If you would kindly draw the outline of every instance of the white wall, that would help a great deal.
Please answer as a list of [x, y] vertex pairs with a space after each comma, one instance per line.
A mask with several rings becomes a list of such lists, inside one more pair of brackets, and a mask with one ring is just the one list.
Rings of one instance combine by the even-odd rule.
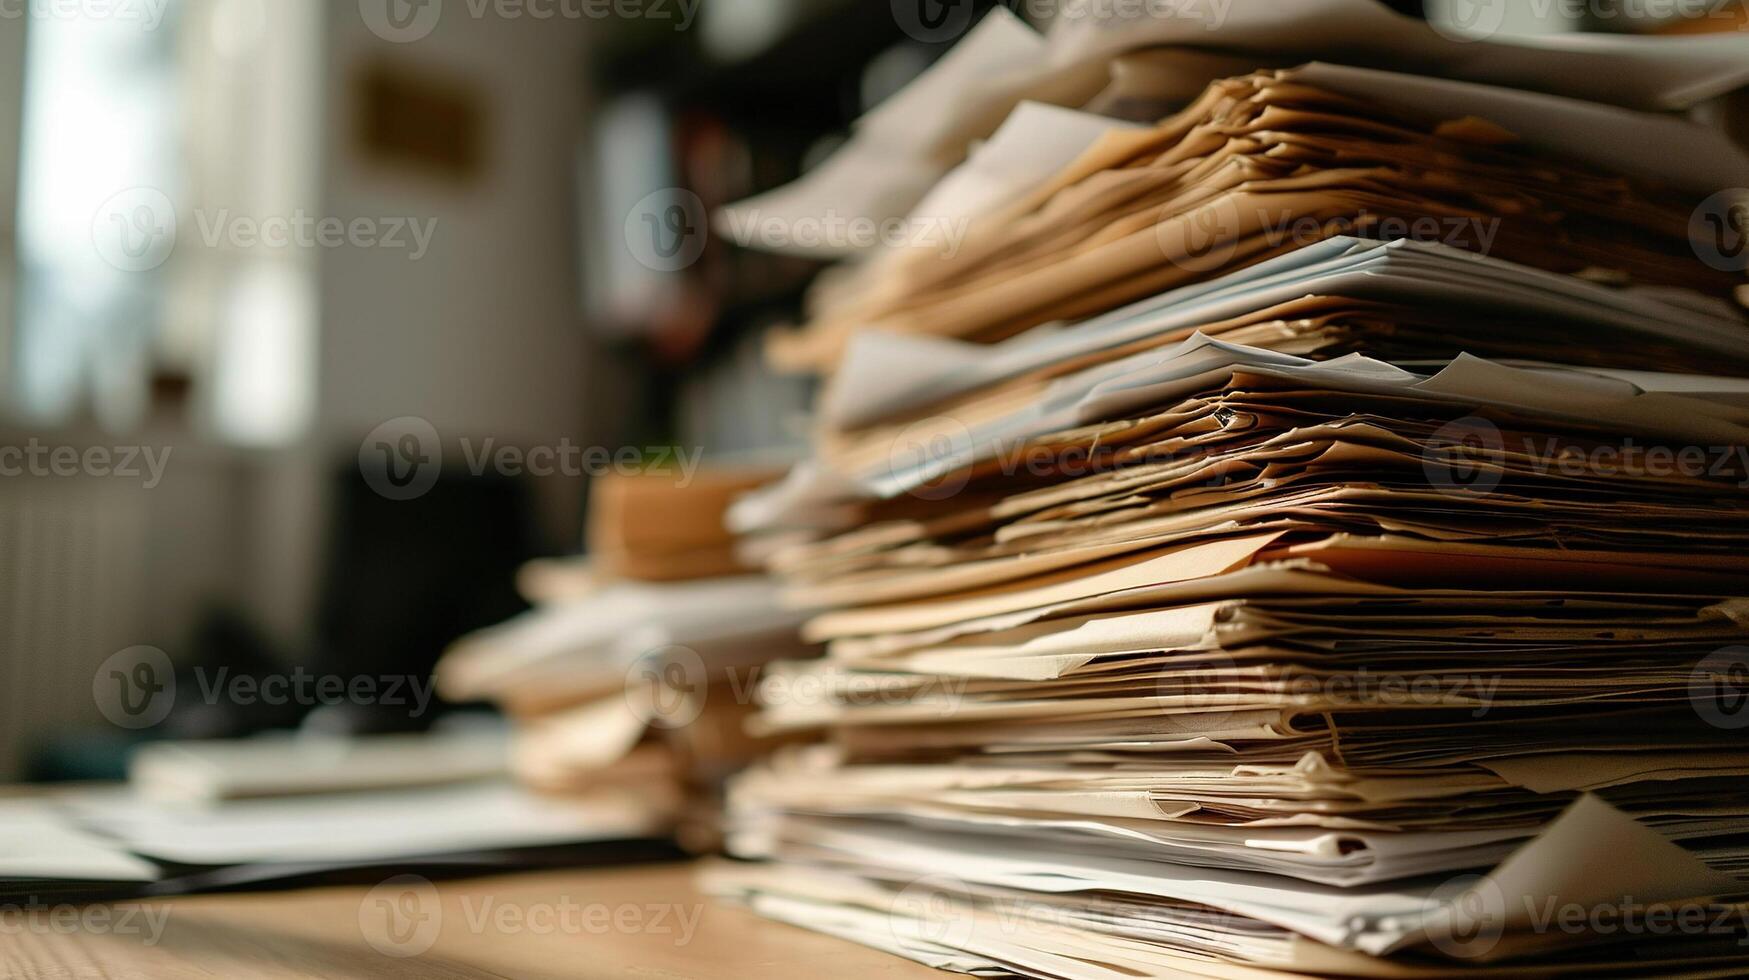
[[[319, 251], [317, 265], [316, 403], [311, 433], [300, 447], [247, 453], [178, 431], [164, 436], [178, 445], [164, 485], [147, 493], [113, 482], [0, 482], [0, 630], [0, 707], [0, 780], [14, 767], [23, 736], [92, 720], [91, 666], [123, 646], [150, 642], [179, 656], [188, 630], [208, 603], [235, 602], [293, 648], [308, 638], [328, 530], [327, 499], [336, 467], [353, 456], [364, 433], [392, 416], [419, 415], [433, 423], [446, 440], [487, 437], [528, 446], [581, 437], [586, 423], [585, 336], [578, 312], [574, 164], [585, 91], [588, 21], [473, 19], [468, 4], [453, 0], [437, 30], [418, 42], [396, 45], [369, 32], [356, 0], [331, 0], [321, 30], [324, 65], [318, 97], [319, 215], [345, 218], [415, 217], [438, 222], [427, 256], [411, 263], [402, 251], [347, 247]], [[366, 161], [354, 142], [356, 88], [360, 71], [378, 56], [474, 90], [484, 107], [485, 163], [477, 183], [460, 186]], [[0, 342], [13, 311], [10, 290], [23, 45], [22, 19], [0, 19]], [[577, 535], [576, 482], [555, 481], [543, 489], [548, 531], [559, 541]], [[40, 434], [52, 442], [114, 441], [115, 435], [56, 431]], [[0, 420], [0, 443], [37, 434], [16, 431]]]
[[[322, 30], [324, 73], [320, 98], [319, 212], [324, 217], [414, 218], [437, 221], [427, 254], [412, 262], [402, 250], [343, 246], [319, 251], [315, 412], [309, 439], [299, 449], [254, 455], [241, 474], [243, 547], [236, 549], [238, 599], [277, 636], [293, 643], [308, 637], [328, 536], [328, 495], [336, 471], [377, 424], [404, 415], [422, 416], [434, 425], [452, 454], [463, 437], [529, 446], [579, 438], [585, 420], [585, 334], [578, 317], [573, 166], [585, 96], [587, 22], [473, 19], [468, 4], [451, 1], [431, 35], [400, 45], [373, 35], [361, 16], [359, 0], [330, 0]], [[378, 58], [474, 91], [484, 107], [485, 163], [477, 183], [462, 185], [366, 159], [355, 142], [358, 75]], [[550, 480], [536, 487], [546, 528], [555, 541], [574, 541], [579, 533], [576, 481]]]
[[[369, 31], [356, 0], [331, 0], [324, 29], [325, 87], [322, 98], [321, 214], [345, 219], [398, 217], [437, 221], [427, 254], [412, 262], [405, 251], [344, 246], [321, 251], [319, 269], [316, 409], [308, 451], [276, 459], [263, 470], [254, 497], [251, 585], [256, 613], [283, 633], [307, 628], [322, 556], [332, 471], [374, 426], [411, 414], [432, 422], [452, 454], [462, 437], [531, 446], [577, 437], [585, 421], [585, 337], [578, 313], [574, 163], [585, 93], [586, 22], [470, 17], [468, 4], [451, 2], [432, 34], [410, 43], [390, 43]], [[365, 158], [355, 140], [359, 74], [377, 58], [473, 91], [484, 106], [484, 165], [477, 181], [466, 186]], [[537, 489], [546, 528], [557, 541], [577, 539], [576, 482], [553, 479]]]
[[15, 300], [13, 281], [16, 266], [15, 255], [18, 170], [23, 103], [23, 82], [26, 36], [23, 18], [8, 18], [0, 22], [0, 389], [11, 382], [9, 357]]
[[[407, 414], [423, 416], [443, 434], [546, 442], [576, 432], [582, 407], [583, 334], [577, 311], [573, 169], [585, 80], [583, 34], [590, 22], [470, 17], [468, 4], [450, 3], [434, 32], [421, 40], [397, 45], [379, 39], [363, 24], [357, 0], [336, 0], [329, 12], [328, 116], [322, 201], [326, 213], [340, 217], [402, 215], [438, 220], [429, 253], [417, 263], [392, 250], [341, 248], [323, 253], [317, 429], [326, 436], [356, 438], [384, 420]], [[458, 188], [443, 181], [362, 161], [354, 143], [353, 94], [359, 71], [376, 56], [473, 88], [485, 100], [485, 168], [477, 185]]]

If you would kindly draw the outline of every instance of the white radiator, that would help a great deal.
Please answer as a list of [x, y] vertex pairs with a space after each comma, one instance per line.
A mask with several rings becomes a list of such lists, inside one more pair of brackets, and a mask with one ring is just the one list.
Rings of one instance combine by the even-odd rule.
[[111, 653], [142, 641], [146, 595], [148, 499], [137, 482], [83, 476], [65, 477], [20, 475], [0, 477], [0, 781], [18, 777], [27, 749], [59, 733], [106, 724], [94, 701], [92, 681], [95, 670]]

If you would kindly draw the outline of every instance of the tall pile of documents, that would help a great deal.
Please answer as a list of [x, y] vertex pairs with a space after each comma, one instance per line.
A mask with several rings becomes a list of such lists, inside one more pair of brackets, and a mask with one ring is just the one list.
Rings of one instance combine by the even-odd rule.
[[747, 734], [745, 722], [752, 711], [749, 690], [759, 667], [772, 658], [806, 656], [812, 651], [796, 636], [801, 614], [780, 607], [772, 580], [739, 564], [724, 526], [724, 510], [735, 496], [772, 478], [768, 469], [706, 469], [681, 482], [662, 474], [602, 477], [593, 486], [589, 517], [591, 552], [586, 561], [536, 563], [525, 570], [520, 584], [536, 607], [524, 615], [459, 640], [438, 666], [438, 689], [452, 701], [491, 699], [513, 718], [510, 769], [525, 785], [547, 793], [573, 794], [625, 788], [668, 814], [671, 827], [693, 847], [713, 847], [721, 779], [774, 743]]
[[[962, 972], [1048, 977], [1735, 973], [1749, 932], [1749, 711], [1738, 703], [1749, 639], [1749, 324], [1733, 300], [1745, 280], [1694, 234], [1720, 165], [1749, 174], [1749, 160], [1705, 129], [1670, 118], [1471, 84], [1311, 64], [1223, 79], [1158, 126], [1110, 128], [1059, 170], [982, 207], [951, 257], [937, 243], [869, 259], [822, 294], [816, 317], [773, 349], [780, 362], [828, 373], [814, 458], [731, 512], [739, 529], [798, 534], [768, 562], [827, 656], [768, 672], [758, 732], [822, 734], [739, 777], [731, 794], [730, 853], [712, 884], [767, 914]], [[1715, 153], [1648, 164], [1648, 140]]]

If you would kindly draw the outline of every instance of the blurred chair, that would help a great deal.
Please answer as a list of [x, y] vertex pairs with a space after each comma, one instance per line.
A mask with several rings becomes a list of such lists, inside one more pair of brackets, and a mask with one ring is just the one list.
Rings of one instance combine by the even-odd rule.
[[[342, 471], [335, 496], [327, 561], [319, 598], [317, 645], [307, 669], [320, 674], [347, 677], [415, 677], [425, 684], [440, 653], [457, 637], [527, 609], [514, 587], [517, 567], [534, 556], [534, 523], [529, 496], [521, 482], [506, 476], [443, 473], [429, 491], [412, 500], [388, 500], [369, 488], [354, 463]], [[347, 704], [324, 714], [323, 724], [356, 733], [425, 728], [435, 710], [414, 718], [408, 706]]]

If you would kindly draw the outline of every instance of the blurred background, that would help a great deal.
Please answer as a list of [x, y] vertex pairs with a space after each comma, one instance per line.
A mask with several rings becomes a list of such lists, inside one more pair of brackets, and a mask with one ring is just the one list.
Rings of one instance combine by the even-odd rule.
[[[760, 362], [761, 333], [796, 317], [817, 263], [744, 249], [704, 233], [711, 208], [791, 180], [835, 149], [856, 117], [915, 76], [953, 43], [909, 38], [886, 0], [0, 0], [0, 780], [118, 777], [135, 732], [106, 723], [93, 696], [107, 658], [140, 644], [164, 649], [180, 671], [227, 669], [233, 674], [423, 675], [454, 637], [518, 611], [515, 571], [529, 558], [583, 550], [590, 449], [647, 459], [677, 450], [715, 460], [779, 458], [804, 438], [808, 381], [771, 375]], [[421, 728], [443, 713], [383, 705], [319, 708], [185, 698], [151, 737], [220, 737], [305, 724], [352, 732]], [[1730, 29], [1743, 19], [1681, 20], [1689, 5], [1599, 1], [1510, 5], [1510, 31]], [[1461, 17], [1466, 0], [1390, 3], [1415, 16]], [[1045, 28], [1050, 4], [1015, 2], [1009, 8]]]

